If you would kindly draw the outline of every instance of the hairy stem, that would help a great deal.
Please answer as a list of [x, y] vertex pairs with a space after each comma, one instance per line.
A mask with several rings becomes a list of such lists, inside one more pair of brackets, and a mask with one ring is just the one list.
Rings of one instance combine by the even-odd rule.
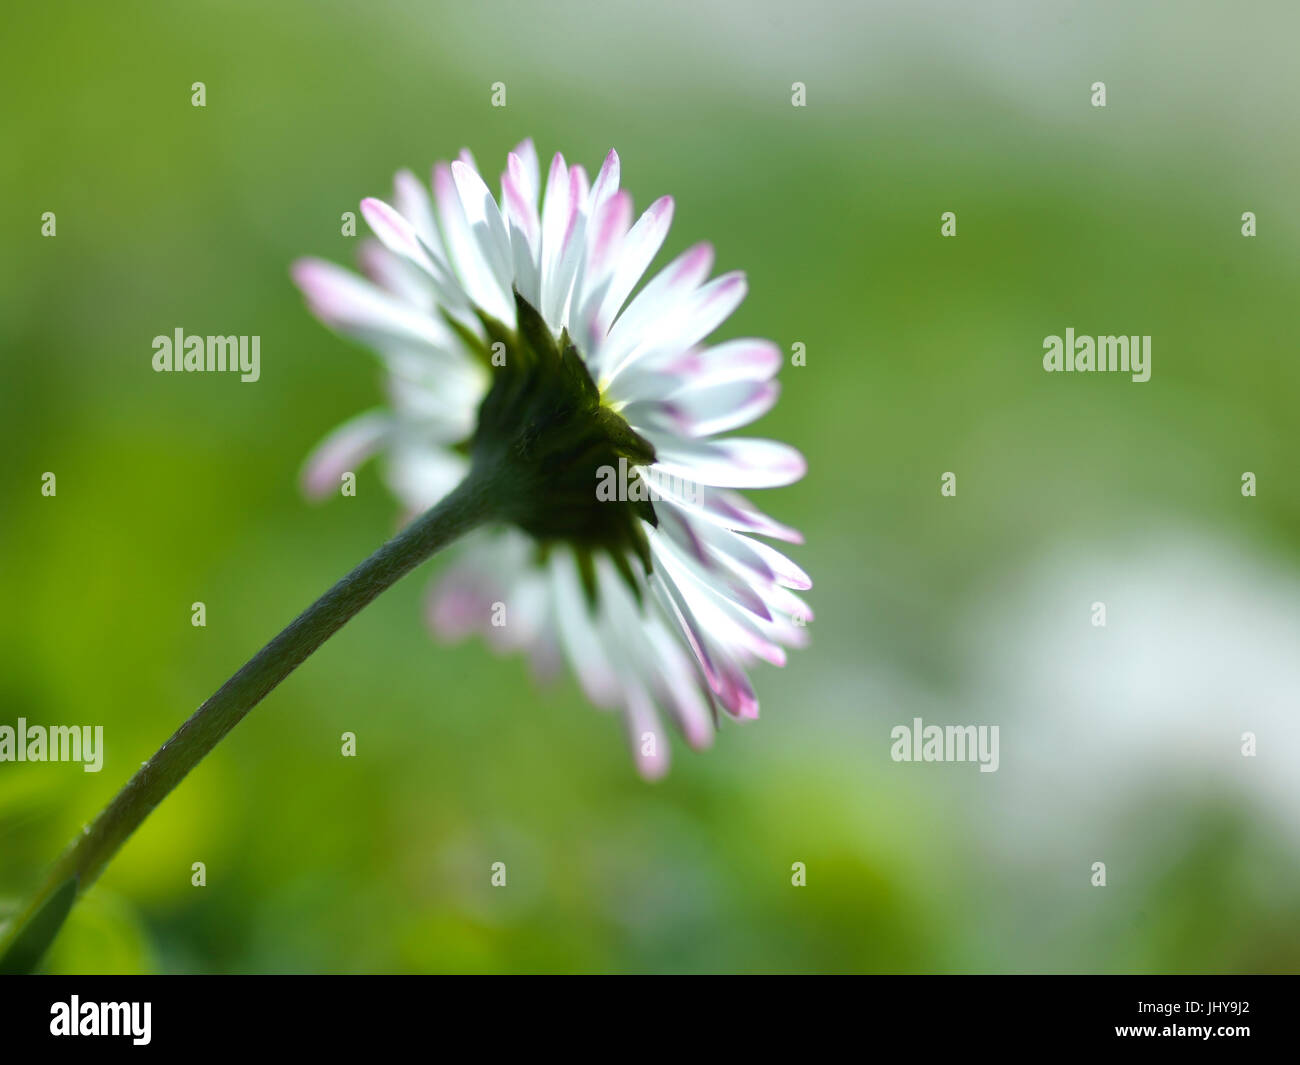
[[0, 972], [30, 970], [38, 962], [76, 897], [83, 893], [149, 814], [249, 711], [361, 609], [420, 563], [493, 515], [493, 484], [475, 471], [450, 494], [348, 573], [278, 634], [193, 713], [130, 780], [88, 828], [64, 851], [27, 907], [17, 916], [0, 941]]

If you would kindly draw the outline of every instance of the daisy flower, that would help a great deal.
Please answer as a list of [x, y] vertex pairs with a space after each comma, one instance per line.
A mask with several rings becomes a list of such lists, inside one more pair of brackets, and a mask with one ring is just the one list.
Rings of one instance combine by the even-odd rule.
[[802, 456], [781, 442], [720, 435], [750, 423], [774, 405], [779, 351], [767, 340], [704, 343], [745, 297], [744, 275], [732, 273], [709, 280], [713, 249], [696, 244], [637, 288], [668, 233], [674, 202], [664, 196], [636, 219], [612, 150], [594, 180], [556, 154], [543, 191], [534, 146], [526, 140], [511, 154], [495, 200], [468, 154], [433, 171], [432, 197], [408, 171], [397, 174], [392, 204], [369, 198], [360, 207], [376, 238], [362, 245], [363, 278], [322, 260], [300, 260], [292, 275], [322, 321], [376, 349], [386, 369], [388, 404], [349, 420], [321, 443], [304, 466], [304, 491], [321, 498], [362, 461], [382, 453], [386, 479], [411, 520], [300, 613], [191, 714], [57, 859], [28, 903], [0, 931], [0, 972], [31, 972], [75, 903], [144, 820], [233, 727], [352, 617], [423, 561], [458, 541], [454, 562], [433, 589], [427, 612], [434, 631], [449, 638], [480, 630], [498, 649], [527, 651], [539, 673], [554, 673], [566, 658], [592, 703], [620, 711], [638, 768], [649, 779], [667, 771], [669, 750], [660, 720], [666, 715], [695, 749], [709, 745], [721, 711], [740, 719], [758, 716], [748, 668], [760, 660], [783, 665], [786, 647], [804, 645], [811, 613], [794, 592], [811, 587], [806, 574], [765, 540], [801, 541], [798, 532], [767, 517], [736, 490], [792, 484], [806, 471]]
[[635, 218], [631, 196], [620, 188], [620, 158], [611, 150], [594, 181], [557, 153], [543, 184], [531, 140], [511, 152], [495, 198], [469, 154], [433, 168], [431, 192], [408, 170], [397, 174], [391, 202], [366, 198], [360, 208], [374, 236], [360, 248], [361, 277], [323, 260], [300, 259], [292, 273], [313, 312], [326, 324], [376, 350], [386, 371], [387, 405], [354, 417], [325, 439], [304, 465], [304, 491], [316, 499], [335, 491], [342, 473], [382, 454], [385, 480], [409, 515], [424, 513], [473, 476], [490, 487], [491, 519], [463, 539], [450, 566], [432, 588], [426, 613], [436, 634], [450, 640], [478, 631], [499, 650], [527, 652], [538, 674], [552, 675], [566, 659], [591, 702], [621, 712], [638, 770], [649, 779], [666, 772], [670, 750], [660, 722], [666, 715], [693, 748], [709, 746], [721, 711], [740, 719], [756, 717], [759, 705], [747, 672], [759, 660], [783, 666], [786, 647], [804, 645], [811, 613], [795, 592], [810, 587], [808, 575], [764, 540], [802, 541], [798, 532], [766, 516], [736, 490], [786, 486], [804, 475], [801, 454], [774, 440], [727, 436], [770, 410], [778, 395], [779, 349], [764, 339], [736, 339], [706, 347], [706, 340], [743, 301], [747, 281], [738, 271], [709, 279], [714, 253], [708, 243], [692, 246], [636, 289], [668, 234], [674, 201], [664, 196]]

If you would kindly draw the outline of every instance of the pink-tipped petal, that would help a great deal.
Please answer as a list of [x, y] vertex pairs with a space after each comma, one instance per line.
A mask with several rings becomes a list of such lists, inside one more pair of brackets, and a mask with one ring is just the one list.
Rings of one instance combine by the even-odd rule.
[[304, 464], [300, 481], [303, 494], [312, 501], [319, 501], [340, 490], [342, 474], [354, 471], [380, 450], [392, 429], [392, 418], [388, 413], [381, 411], [370, 411], [350, 419], [330, 433], [310, 454]]
[[381, 200], [366, 197], [361, 203], [362, 214], [376, 236], [386, 247], [430, 272], [435, 273], [434, 265], [422, 246], [414, 227], [397, 210]]
[[514, 148], [513, 155], [519, 160], [521, 167], [521, 189], [526, 199], [536, 211], [539, 200], [540, 188], [538, 156], [532, 138], [527, 138]]
[[680, 477], [704, 485], [727, 488], [768, 488], [789, 485], [801, 479], [807, 468], [805, 459], [797, 450], [781, 442], [754, 438], [728, 438], [724, 439], [679, 440], [657, 448], [656, 468], [667, 475]]
[[652, 704], [641, 686], [634, 682], [628, 684], [624, 712], [624, 722], [630, 746], [638, 773], [647, 781], [659, 780], [667, 773], [669, 766], [669, 741]]
[[590, 200], [588, 206], [588, 213], [594, 215], [604, 202], [619, 189], [620, 173], [620, 162], [617, 152], [611, 148], [605, 159], [590, 192]]

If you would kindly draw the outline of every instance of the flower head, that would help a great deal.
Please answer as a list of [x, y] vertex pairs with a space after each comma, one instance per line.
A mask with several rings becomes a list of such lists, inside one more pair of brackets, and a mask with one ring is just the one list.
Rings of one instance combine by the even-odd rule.
[[693, 748], [708, 746], [717, 723], [716, 707], [737, 718], [757, 717], [758, 703], [746, 670], [758, 659], [784, 665], [784, 647], [804, 645], [811, 612], [794, 593], [812, 583], [801, 569], [758, 537], [801, 543], [800, 534], [764, 515], [735, 490], [784, 486], [802, 477], [805, 461], [788, 445], [761, 439], [716, 436], [756, 420], [776, 402], [779, 350], [767, 340], [742, 339], [701, 346], [745, 297], [745, 277], [735, 272], [708, 280], [714, 254], [707, 243], [691, 247], [634, 292], [665, 238], [674, 212], [671, 197], [657, 199], [636, 221], [612, 150], [594, 180], [556, 154], [542, 189], [534, 146], [527, 140], [510, 153], [497, 201], [468, 154], [433, 169], [432, 197], [409, 171], [396, 176], [393, 203], [367, 198], [360, 207], [376, 238], [361, 247], [362, 277], [312, 258], [295, 263], [294, 277], [319, 319], [377, 350], [386, 368], [389, 404], [348, 421], [322, 442], [304, 467], [304, 490], [317, 498], [335, 489], [341, 473], [382, 451], [388, 485], [412, 514], [434, 505], [472, 471], [490, 470], [496, 523], [471, 535], [432, 592], [428, 613], [434, 631], [450, 639], [478, 630], [499, 649], [528, 651], [538, 672], [553, 673], [566, 658], [592, 703], [621, 710], [638, 769], [650, 778], [667, 770], [668, 748], [659, 717], [667, 713]]

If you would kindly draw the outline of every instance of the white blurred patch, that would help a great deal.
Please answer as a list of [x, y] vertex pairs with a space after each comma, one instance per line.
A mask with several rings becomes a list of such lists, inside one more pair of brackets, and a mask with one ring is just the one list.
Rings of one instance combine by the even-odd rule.
[[[1069, 543], [1026, 568], [1012, 583], [991, 588], [980, 596], [961, 631], [970, 634], [967, 666], [982, 719], [1003, 722], [1002, 770], [1011, 817], [1038, 840], [1121, 816], [1138, 794], [1194, 794], [1231, 801], [1241, 797], [1300, 835], [1300, 578], [1285, 560], [1246, 552], [1242, 545], [1173, 531], [1155, 532], [1138, 542], [1118, 536]], [[1250, 731], [1257, 737], [1257, 756], [1242, 757], [1242, 735]], [[1106, 627], [1093, 626], [1093, 603], [1106, 603]]]

